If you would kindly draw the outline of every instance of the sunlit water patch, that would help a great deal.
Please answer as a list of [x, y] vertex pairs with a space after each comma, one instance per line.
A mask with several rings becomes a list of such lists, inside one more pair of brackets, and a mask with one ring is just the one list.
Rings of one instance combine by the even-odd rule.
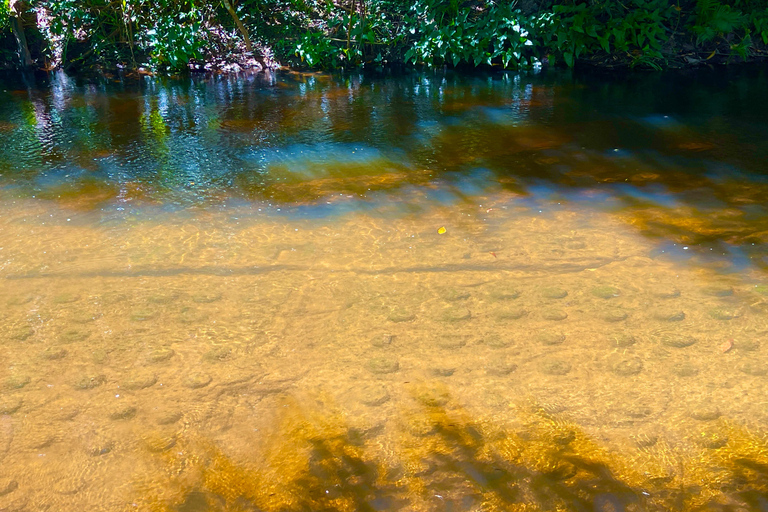
[[[768, 376], [768, 278], [765, 274], [764, 146], [753, 137], [767, 129], [756, 113], [767, 79], [760, 71], [733, 72], [739, 88], [718, 94], [681, 76], [637, 76], [629, 83], [559, 75], [463, 77], [444, 74], [392, 77], [291, 74], [81, 85], [60, 76], [29, 90], [4, 84], [0, 112], [0, 510], [700, 510], [762, 510], [768, 490], [765, 389]], [[695, 98], [711, 94], [715, 101], [692, 108], [676, 98], [680, 82]]]

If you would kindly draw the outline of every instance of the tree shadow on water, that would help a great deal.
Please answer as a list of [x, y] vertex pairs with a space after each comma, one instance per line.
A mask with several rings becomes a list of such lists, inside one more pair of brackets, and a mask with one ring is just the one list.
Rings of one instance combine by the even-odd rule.
[[729, 511], [768, 510], [768, 445], [763, 437], [726, 422], [721, 422], [719, 438], [728, 440], [723, 444], [683, 455], [661, 442], [650, 448], [620, 454], [598, 444], [575, 424], [534, 407], [520, 407], [515, 428], [504, 427], [493, 421], [474, 419], [449, 400], [425, 400], [393, 421], [364, 428], [350, 425], [339, 411], [325, 406], [314, 411], [293, 400], [274, 432], [264, 437], [264, 448], [255, 454], [229, 453], [201, 435], [180, 440], [181, 449], [161, 456], [164, 474], [184, 474], [159, 491], [136, 500], [148, 509], [181, 512], [218, 511], [373, 511], [396, 510], [452, 511], [597, 511], [602, 512], [688, 510]]

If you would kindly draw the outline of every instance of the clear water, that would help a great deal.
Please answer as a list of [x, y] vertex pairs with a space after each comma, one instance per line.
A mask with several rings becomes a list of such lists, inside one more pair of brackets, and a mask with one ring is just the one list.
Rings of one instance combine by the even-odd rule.
[[768, 209], [768, 71], [746, 68], [678, 74], [600, 76], [559, 74], [467, 76], [440, 73], [398, 76], [296, 74], [81, 83], [58, 74], [40, 83], [0, 81], [0, 510], [110, 511], [529, 510], [765, 510], [768, 505], [768, 354]]

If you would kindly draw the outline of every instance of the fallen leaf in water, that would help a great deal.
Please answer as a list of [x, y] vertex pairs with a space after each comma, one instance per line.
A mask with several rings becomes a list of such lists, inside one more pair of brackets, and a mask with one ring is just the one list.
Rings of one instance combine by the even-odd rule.
[[446, 229], [445, 227], [441, 227], [437, 230], [438, 234], [444, 234], [446, 233]]
[[726, 353], [730, 351], [733, 347], [734, 346], [733, 341], [734, 340], [730, 339], [725, 341], [725, 342], [721, 344], [720, 349], [722, 353]]

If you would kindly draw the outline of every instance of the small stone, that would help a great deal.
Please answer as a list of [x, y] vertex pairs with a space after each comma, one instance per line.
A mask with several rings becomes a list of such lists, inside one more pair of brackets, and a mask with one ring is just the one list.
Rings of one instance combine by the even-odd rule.
[[183, 416], [181, 412], [175, 411], [167, 412], [162, 414], [157, 418], [156, 423], [159, 425], [168, 425], [173, 424], [179, 421]]
[[65, 349], [60, 347], [52, 346], [52, 347], [45, 348], [41, 354], [41, 358], [48, 360], [59, 360], [65, 358], [68, 352]]
[[439, 296], [443, 299], [447, 301], [453, 302], [458, 301], [469, 299], [470, 295], [469, 291], [460, 289], [452, 288], [447, 288], [439, 291]]
[[707, 404], [703, 404], [695, 408], [690, 411], [689, 415], [693, 418], [700, 421], [712, 421], [718, 419], [721, 415], [720, 410], [715, 406]]
[[724, 447], [728, 442], [728, 438], [725, 434], [715, 431], [708, 431], [706, 432], [702, 432], [693, 440], [701, 447], [709, 449], [718, 449]]
[[430, 407], [441, 407], [446, 405], [450, 399], [450, 395], [446, 389], [439, 385], [425, 385], [417, 388], [414, 393], [414, 398], [423, 405]]
[[0, 497], [7, 495], [13, 492], [18, 488], [18, 484], [16, 480], [0, 479]]
[[604, 321], [612, 323], [619, 322], [624, 320], [629, 316], [626, 312], [622, 310], [612, 310], [602, 313], [601, 317]]
[[680, 334], [669, 334], [661, 337], [661, 343], [666, 346], [676, 348], [683, 348], [688, 347], [696, 343], [697, 339], [693, 336]]
[[13, 375], [5, 379], [3, 388], [10, 390], [14, 390], [21, 389], [31, 382], [31, 378], [26, 375]]
[[652, 295], [658, 298], [666, 299], [679, 297], [681, 294], [680, 290], [674, 287], [658, 286], [651, 291]]
[[140, 322], [152, 320], [158, 316], [158, 312], [154, 310], [144, 309], [139, 309], [133, 311], [130, 316], [131, 321]]
[[212, 377], [208, 374], [199, 372], [195, 372], [187, 376], [184, 380], [183, 385], [188, 388], [193, 389], [199, 389], [204, 387], [208, 385], [212, 381]]
[[564, 243], [564, 245], [567, 249], [574, 250], [581, 250], [586, 248], [587, 246], [586, 242], [579, 240], [569, 240]]
[[91, 357], [93, 362], [100, 365], [104, 364], [108, 361], [109, 353], [105, 348], [97, 348], [91, 352]]
[[508, 337], [504, 337], [493, 334], [495, 335], [490, 335], [483, 338], [482, 342], [488, 346], [497, 349], [509, 347], [513, 344], [513, 340]]
[[546, 310], [542, 311], [541, 315], [545, 320], [554, 321], [560, 321], [565, 320], [568, 316], [566, 312], [562, 310], [555, 309]]
[[207, 294], [205, 293], [201, 293], [195, 294], [192, 297], [193, 302], [201, 304], [204, 304], [216, 302], [222, 299], [222, 294], [218, 293]]
[[0, 416], [13, 414], [19, 410], [23, 404], [22, 400], [16, 397], [8, 396], [0, 396]]
[[598, 286], [591, 289], [591, 293], [595, 296], [599, 298], [606, 299], [617, 297], [621, 295], [620, 289], [610, 286]]
[[734, 345], [737, 350], [745, 351], [750, 352], [757, 351], [760, 347], [760, 342], [757, 340], [749, 338], [746, 339], [740, 338], [734, 340]]
[[59, 337], [60, 342], [65, 344], [74, 343], [79, 343], [84, 341], [90, 337], [90, 332], [81, 330], [74, 329], [70, 329], [63, 332]]
[[76, 294], [68, 293], [65, 293], [54, 296], [53, 301], [54, 304], [67, 304], [76, 302], [80, 300], [80, 296]]
[[540, 364], [540, 371], [545, 374], [550, 375], [556, 376], [560, 376], [568, 374], [571, 370], [571, 365], [569, 362], [561, 360], [547, 360]]
[[96, 313], [88, 312], [79, 312], [72, 315], [71, 320], [76, 323], [82, 324], [86, 324], [95, 321], [100, 315]]
[[497, 311], [495, 315], [497, 319], [502, 320], [516, 320], [521, 318], [527, 315], [528, 313], [525, 309], [521, 308], [506, 308]]
[[648, 448], [653, 446], [657, 444], [659, 438], [657, 434], [653, 433], [644, 432], [633, 436], [635, 443], [638, 448]]
[[763, 285], [757, 285], [753, 288], [755, 292], [765, 296], [768, 296], [768, 285], [767, 285], [761, 284]]
[[551, 299], [560, 299], [564, 298], [568, 296], [568, 292], [564, 289], [557, 287], [550, 287], [541, 289], [541, 294], [544, 298]]
[[175, 293], [169, 293], [167, 294], [157, 294], [151, 295], [147, 297], [147, 302], [153, 304], [168, 304], [173, 302], [178, 299], [179, 295]]
[[672, 372], [679, 377], [684, 378], [688, 377], [692, 377], [698, 375], [700, 370], [691, 362], [686, 361], [677, 364], [672, 367]]
[[467, 308], [459, 307], [453, 307], [447, 309], [443, 311], [441, 317], [443, 321], [450, 322], [459, 322], [471, 319], [471, 312]]
[[383, 385], [377, 384], [369, 384], [362, 387], [359, 392], [360, 402], [367, 406], [372, 407], [380, 406], [390, 400], [390, 396], [387, 390]]
[[76, 381], [75, 380], [74, 386], [76, 389], [87, 390], [95, 388], [101, 385], [106, 382], [106, 377], [100, 374], [98, 375], [85, 375]]
[[152, 386], [157, 382], [158, 378], [156, 374], [147, 372], [141, 372], [139, 373], [133, 374], [126, 377], [120, 382], [120, 388], [124, 390], [133, 391], [144, 389]]
[[609, 337], [610, 344], [615, 347], [628, 347], [636, 343], [636, 339], [633, 335], [625, 333], [615, 333]]
[[687, 317], [683, 311], [669, 310], [657, 310], [653, 312], [653, 316], [656, 320], [668, 322], [676, 322], [684, 320]]
[[175, 434], [162, 432], [150, 432], [144, 436], [142, 440], [145, 446], [150, 452], [159, 453], [166, 451], [176, 445], [177, 439]]
[[494, 376], [505, 376], [510, 374], [514, 372], [517, 368], [517, 364], [510, 362], [502, 360], [495, 360], [488, 363], [485, 368], [487, 374]]
[[203, 355], [203, 359], [207, 361], [214, 362], [220, 362], [229, 360], [234, 357], [234, 353], [231, 347], [223, 346], [217, 346], [207, 352]]
[[379, 348], [385, 348], [390, 347], [395, 340], [396, 336], [389, 334], [381, 334], [373, 337], [371, 341], [372, 345]]
[[17, 296], [10, 299], [7, 304], [10, 306], [17, 306], [24, 305], [29, 303], [36, 298], [34, 295], [20, 295], [22, 296]]
[[378, 358], [374, 358], [368, 361], [367, 366], [369, 371], [375, 374], [385, 374], [397, 372], [400, 369], [399, 362], [393, 358], [380, 357]]
[[25, 341], [35, 333], [31, 326], [27, 325], [21, 325], [12, 328], [7, 331], [9, 338], [13, 340], [20, 341]]
[[184, 324], [191, 324], [203, 322], [208, 316], [194, 308], [184, 306], [177, 317], [178, 321]]
[[440, 348], [453, 350], [458, 349], [465, 346], [467, 342], [467, 337], [463, 335], [448, 334], [438, 337], [436, 343]]
[[396, 323], [401, 323], [413, 321], [415, 318], [415, 314], [408, 310], [404, 308], [393, 308], [389, 313], [387, 317], [389, 321]]
[[99, 439], [92, 440], [86, 445], [85, 450], [87, 454], [93, 457], [96, 457], [110, 453], [114, 449], [115, 443], [110, 439], [99, 438]]
[[755, 376], [765, 376], [768, 372], [768, 366], [764, 363], [757, 361], [747, 361], [741, 365], [740, 370], [744, 373], [748, 375]]
[[733, 295], [734, 291], [732, 287], [725, 285], [711, 285], [713, 286], [708, 286], [702, 289], [702, 292], [706, 295], [717, 297], [725, 297]]
[[489, 295], [493, 300], [499, 301], [508, 300], [512, 300], [516, 299], [520, 296], [520, 292], [512, 287], [502, 286], [498, 286], [490, 290]]
[[136, 407], [129, 405], [121, 405], [112, 410], [108, 415], [109, 419], [117, 421], [123, 420], [127, 420], [131, 419], [136, 416], [137, 411]]
[[440, 366], [436, 366], [430, 369], [431, 374], [437, 377], [449, 377], [453, 375], [456, 370], [455, 366], [442, 365]]
[[614, 373], [620, 376], [633, 376], [639, 374], [643, 369], [643, 362], [638, 358], [631, 358], [622, 360], [613, 365], [612, 369]]
[[566, 337], [564, 334], [560, 333], [547, 331], [542, 331], [544, 332], [539, 332], [536, 336], [537, 340], [541, 343], [548, 346], [552, 346], [561, 344], [565, 341]]
[[713, 309], [709, 311], [709, 316], [714, 319], [723, 321], [727, 321], [732, 319], [738, 316], [734, 312], [722, 309], [716, 308], [718, 309]]
[[167, 361], [172, 358], [175, 354], [174, 350], [169, 348], [160, 348], [151, 351], [148, 355], [149, 362], [154, 363], [159, 363]]

